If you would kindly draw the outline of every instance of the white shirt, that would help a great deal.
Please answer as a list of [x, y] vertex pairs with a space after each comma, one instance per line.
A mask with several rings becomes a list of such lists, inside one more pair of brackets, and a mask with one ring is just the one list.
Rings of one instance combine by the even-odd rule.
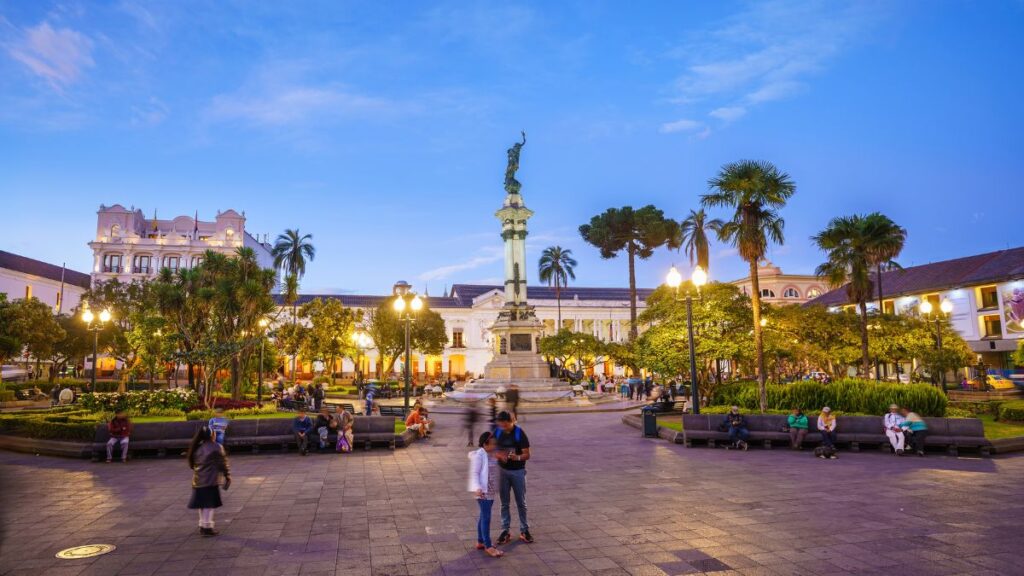
[[895, 414], [890, 412], [890, 413], [885, 414], [884, 419], [883, 418], [885, 430], [889, 430], [895, 428], [900, 428], [904, 421], [905, 420], [903, 416], [897, 413]]

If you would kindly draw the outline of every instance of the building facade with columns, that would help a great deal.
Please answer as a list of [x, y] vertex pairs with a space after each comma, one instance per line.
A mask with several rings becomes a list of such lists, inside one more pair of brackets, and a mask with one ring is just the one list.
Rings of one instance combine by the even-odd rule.
[[[823, 279], [813, 275], [786, 274], [777, 266], [765, 260], [759, 263], [758, 272], [759, 288], [763, 302], [776, 305], [795, 304], [802, 304], [820, 296], [829, 290], [827, 284]], [[743, 293], [749, 296], [752, 290], [751, 276], [729, 282], [739, 287]]]
[[[429, 307], [444, 319], [448, 340], [442, 355], [413, 354], [413, 371], [419, 379], [447, 377], [462, 379], [481, 377], [485, 367], [494, 357], [498, 346], [491, 329], [505, 303], [505, 287], [496, 285], [455, 284], [447, 295], [426, 298]], [[606, 342], [624, 342], [628, 339], [630, 311], [628, 288], [567, 287], [561, 289], [561, 306], [562, 328], [589, 333]], [[558, 307], [553, 287], [531, 285], [528, 289], [528, 304], [534, 307], [537, 318], [544, 324], [544, 335], [555, 334], [558, 315]], [[363, 295], [311, 295], [300, 295], [299, 305], [317, 298], [338, 300], [346, 307], [364, 311], [372, 309], [391, 296]], [[380, 360], [376, 350], [366, 350], [362, 360], [361, 373], [375, 374]], [[624, 371], [609, 360], [593, 369], [595, 375], [623, 375]], [[357, 369], [351, 359], [344, 359], [333, 370], [350, 376]], [[302, 377], [313, 372], [311, 359], [300, 359], [298, 371]], [[654, 290], [637, 289], [639, 311], [645, 307], [644, 301]], [[403, 370], [400, 358], [394, 369], [398, 374]]]
[[94, 283], [114, 279], [124, 282], [154, 278], [163, 267], [174, 271], [195, 266], [202, 261], [203, 254], [208, 250], [232, 255], [240, 247], [252, 248], [260, 265], [265, 268], [274, 267], [268, 238], [259, 239], [246, 231], [244, 211], [240, 214], [234, 210], [218, 211], [213, 221], [202, 221], [195, 217], [184, 215], [169, 219], [147, 218], [141, 209], [129, 208], [116, 204], [111, 206], [101, 205], [98, 211], [96, 235], [89, 245], [93, 252], [94, 262], [91, 274]]

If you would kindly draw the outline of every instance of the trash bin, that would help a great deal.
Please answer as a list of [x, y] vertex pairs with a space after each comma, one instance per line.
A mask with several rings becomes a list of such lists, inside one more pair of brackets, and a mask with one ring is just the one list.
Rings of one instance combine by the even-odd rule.
[[654, 406], [645, 406], [641, 411], [643, 437], [658, 437], [657, 412]]

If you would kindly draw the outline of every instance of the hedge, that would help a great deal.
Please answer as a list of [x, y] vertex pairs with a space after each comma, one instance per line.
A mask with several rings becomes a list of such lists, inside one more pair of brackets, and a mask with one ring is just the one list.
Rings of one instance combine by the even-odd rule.
[[1004, 402], [999, 406], [998, 419], [1000, 421], [1015, 421], [1017, 422], [1024, 421], [1024, 400], [1017, 400]]
[[19, 414], [6, 414], [0, 417], [0, 433], [43, 439], [91, 441], [95, 436], [96, 421], [79, 421], [65, 414], [50, 416], [38, 414], [27, 415]]
[[[794, 407], [800, 407], [806, 411], [817, 410], [827, 405], [840, 413], [885, 414], [892, 403], [907, 407], [923, 416], [944, 416], [947, 408], [947, 397], [935, 387], [925, 384], [909, 384], [889, 383], [858, 379], [845, 379], [826, 384], [814, 381], [803, 381], [786, 384], [768, 384], [767, 389], [768, 409], [789, 410]], [[714, 395], [712, 403], [718, 405], [736, 405], [748, 410], [759, 410], [759, 397], [756, 383], [738, 383], [721, 387]]]
[[15, 401], [16, 397], [14, 390], [0, 390], [0, 402], [6, 402]]

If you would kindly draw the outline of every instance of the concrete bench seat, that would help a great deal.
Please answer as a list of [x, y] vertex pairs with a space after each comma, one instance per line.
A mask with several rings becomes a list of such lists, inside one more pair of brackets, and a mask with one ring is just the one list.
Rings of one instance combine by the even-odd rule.
[[[230, 449], [239, 448], [251, 448], [255, 453], [263, 446], [280, 447], [284, 452], [296, 446], [291, 417], [259, 419], [231, 420], [225, 433], [225, 446]], [[180, 453], [187, 450], [193, 436], [204, 421], [182, 421], [178, 422], [144, 423], [134, 425], [129, 440], [129, 453], [134, 454], [142, 452], [154, 452], [161, 457], [170, 452]], [[415, 435], [395, 435], [395, 418], [391, 416], [356, 416], [353, 426], [354, 445], [363, 444], [368, 451], [374, 444], [386, 445], [393, 450], [397, 445], [407, 446], [415, 439]], [[90, 451], [94, 460], [104, 460], [106, 455], [106, 444], [109, 438], [106, 425], [98, 423]], [[319, 438], [314, 430], [310, 438], [310, 447], [316, 447]], [[336, 432], [328, 436], [333, 446], [337, 439]]]
[[[992, 443], [985, 438], [982, 421], [971, 418], [924, 418], [929, 430], [924, 446], [944, 449], [955, 456], [961, 448], [976, 449], [983, 455], [990, 454]], [[858, 451], [863, 445], [876, 446], [883, 450], [890, 450], [890, 444], [882, 426], [882, 416], [838, 416], [836, 445]], [[683, 444], [690, 448], [696, 440], [713, 447], [719, 442], [728, 442], [728, 433], [719, 431], [719, 427], [725, 416], [721, 414], [683, 414]], [[789, 433], [783, 431], [787, 426], [787, 416], [780, 415], [745, 414], [750, 434], [749, 444], [761, 443], [765, 448], [770, 448], [775, 444], [789, 444]], [[816, 431], [816, 416], [808, 416], [810, 428], [804, 440], [805, 445], [821, 444], [821, 434]]]

